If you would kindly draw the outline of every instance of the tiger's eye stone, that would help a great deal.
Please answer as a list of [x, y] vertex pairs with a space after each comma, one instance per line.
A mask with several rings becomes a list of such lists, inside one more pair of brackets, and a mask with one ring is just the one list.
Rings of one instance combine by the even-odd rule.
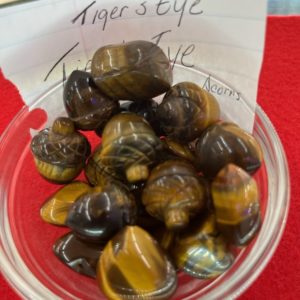
[[172, 253], [177, 267], [192, 276], [202, 279], [210, 279], [218, 276], [230, 268], [234, 260], [233, 256], [229, 251], [223, 238], [218, 233], [216, 229], [215, 218], [213, 214], [207, 216], [202, 220], [198, 221], [184, 233], [177, 236]]
[[260, 227], [261, 223], [259, 197], [258, 187], [254, 178], [253, 178], [242, 169], [237, 166], [232, 164], [228, 164], [217, 175], [212, 184], [212, 194], [218, 228], [224, 237], [231, 243], [237, 246], [242, 246], [246, 245], [254, 238]]
[[136, 218], [136, 205], [134, 199], [128, 191], [120, 185], [114, 183], [110, 183], [102, 187], [98, 186], [93, 189], [92, 192], [85, 194], [78, 199], [71, 207], [67, 216], [66, 225], [75, 233], [84, 239], [96, 242], [106, 242], [123, 227], [129, 224], [135, 224]]
[[158, 103], [156, 102], [152, 99], [146, 99], [142, 101], [128, 102], [126, 102], [121, 105], [121, 111], [134, 113], [144, 118], [151, 126], [155, 133], [160, 137], [163, 133], [160, 127], [160, 124], [156, 114], [157, 114]]
[[263, 159], [263, 154], [260, 146], [254, 137], [249, 133], [239, 127], [235, 124], [227, 122], [220, 122], [209, 127], [198, 140], [196, 144], [196, 154], [200, 170], [208, 177], [212, 178], [226, 165], [230, 163], [234, 163], [249, 173], [252, 174], [261, 167]]
[[90, 186], [83, 182], [77, 181], [69, 184], [63, 187], [56, 192], [45, 202], [41, 208], [40, 213], [42, 219], [47, 222], [56, 225], [65, 225], [66, 218], [69, 210], [72, 204], [81, 196], [91, 190]]
[[137, 205], [137, 217], [136, 224], [144, 229], [145, 229], [150, 233], [152, 233], [152, 229], [161, 228], [164, 223], [148, 214], [142, 202], [142, 195], [145, 184], [144, 182], [138, 182], [140, 183], [135, 183], [129, 184], [129, 191], [131, 192], [135, 199], [135, 201]]
[[137, 226], [127, 226], [112, 239], [107, 243], [99, 260], [97, 268], [97, 277], [98, 283], [107, 298], [116, 300], [127, 299], [137, 300], [140, 299], [168, 299], [175, 291], [177, 283], [176, 271], [167, 257], [160, 248], [155, 240], [145, 231]]
[[89, 183], [93, 186], [99, 185], [102, 186], [110, 182], [114, 181], [118, 181], [122, 179], [120, 175], [117, 172], [112, 166], [106, 164], [106, 165], [102, 163], [101, 153], [102, 149], [102, 145], [100, 144], [94, 151], [89, 159], [84, 171], [85, 171], [85, 175]]
[[104, 93], [113, 99], [122, 100], [141, 100], [152, 98], [166, 92], [170, 87], [172, 83], [172, 72], [169, 60], [160, 48], [156, 45], [147, 41], [135, 41], [131, 42], [105, 46], [97, 50], [92, 59], [91, 72], [96, 84], [100, 89]]
[[153, 216], [165, 222], [168, 229], [173, 230], [180, 230], [188, 225], [190, 217], [192, 217], [200, 211], [204, 205], [204, 188], [199, 180], [196, 172], [191, 165], [183, 161], [169, 160], [155, 167], [152, 171], [147, 181], [146, 186], [143, 192], [142, 199], [148, 213]]
[[156, 160], [160, 149], [161, 149], [161, 142], [147, 122], [140, 116], [130, 113], [124, 113], [113, 116], [104, 128], [102, 139], [102, 149], [97, 157], [93, 161], [99, 161], [102, 167], [111, 169], [111, 173], [124, 179], [130, 182], [136, 182], [144, 180], [148, 178], [149, 172], [148, 167], [152, 165]]
[[196, 160], [195, 156], [193, 154], [190, 150], [188, 145], [183, 145], [171, 139], [166, 137], [164, 140], [163, 138], [163, 142], [167, 150], [171, 153], [192, 163], [194, 163]]
[[79, 175], [85, 164], [86, 159], [90, 154], [90, 145], [87, 139], [83, 135], [76, 131], [75, 132], [74, 124], [69, 118], [61, 117], [54, 121], [52, 128], [47, 128], [41, 131], [35, 136], [33, 138], [31, 144], [31, 149], [37, 169], [41, 175], [48, 181], [61, 184], [70, 182]]
[[155, 239], [163, 250], [167, 251], [165, 252], [167, 253], [171, 250], [174, 245], [174, 242], [176, 237], [176, 233], [173, 231], [169, 230], [164, 226], [158, 226], [160, 227], [152, 228], [149, 230], [148, 231]]
[[93, 130], [99, 128], [103, 128], [111, 116], [119, 112], [119, 103], [102, 94], [95, 84], [90, 74], [84, 71], [74, 70], [71, 74], [66, 83], [63, 96], [65, 108], [68, 115], [75, 124], [78, 129], [85, 130]]
[[78, 238], [74, 233], [70, 232], [57, 240], [53, 246], [53, 250], [55, 254], [64, 264], [72, 269], [77, 272], [85, 275], [91, 277], [96, 278], [96, 269], [98, 261], [104, 246], [97, 244], [84, 241]]
[[176, 141], [183, 143], [187, 143], [192, 141], [196, 138], [200, 136], [204, 129], [210, 125], [218, 121], [220, 116], [220, 109], [217, 100], [209, 93], [195, 84], [190, 82], [182, 82], [175, 85], [167, 92], [157, 110], [157, 115], [163, 130], [166, 136]]

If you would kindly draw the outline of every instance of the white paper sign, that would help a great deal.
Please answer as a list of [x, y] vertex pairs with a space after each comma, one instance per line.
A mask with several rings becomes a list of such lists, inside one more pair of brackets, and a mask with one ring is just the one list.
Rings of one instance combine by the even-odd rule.
[[247, 99], [252, 107], [255, 107], [257, 90], [257, 85], [263, 52], [266, 10], [266, 1], [260, 0], [134, 0], [93, 0], [42, 0], [34, 2], [0, 9], [0, 65], [5, 75], [17, 85], [26, 103], [30, 104], [34, 99], [57, 81], [62, 81], [75, 69], [88, 69], [93, 53], [102, 45], [140, 39], [149, 40], [161, 46], [172, 62], [192, 69], [205, 71], [208, 75], [198, 83], [218, 97], [226, 92], [217, 85], [210, 82], [210, 75], [219, 78], [233, 87], [232, 91], [227, 90], [226, 100], [228, 97], [227, 109], [232, 107], [237, 112], [235, 121], [246, 129], [251, 130], [254, 116], [249, 116], [240, 103], [242, 97]]

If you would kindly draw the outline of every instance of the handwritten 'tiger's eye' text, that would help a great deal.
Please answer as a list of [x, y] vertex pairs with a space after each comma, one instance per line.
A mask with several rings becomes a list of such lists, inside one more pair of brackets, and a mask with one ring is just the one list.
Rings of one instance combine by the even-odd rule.
[[115, 6], [111, 8], [97, 8], [97, 1], [93, 1], [87, 6], [75, 17], [70, 21], [74, 24], [80, 22], [80, 25], [102, 23], [102, 30], [105, 30], [109, 21], [120, 19], [124, 17], [128, 17], [125, 15], [130, 11], [138, 16], [144, 16], [148, 14], [150, 10], [149, 7], [155, 7], [155, 12], [156, 16], [173, 15], [178, 15], [177, 27], [180, 27], [183, 21], [184, 15], [200, 15], [204, 13], [200, 6], [202, 0], [156, 0], [156, 4], [150, 3], [148, 5], [148, 1], [143, 1], [139, 3], [137, 7], [130, 7], [128, 3], [128, 5], [123, 5]]

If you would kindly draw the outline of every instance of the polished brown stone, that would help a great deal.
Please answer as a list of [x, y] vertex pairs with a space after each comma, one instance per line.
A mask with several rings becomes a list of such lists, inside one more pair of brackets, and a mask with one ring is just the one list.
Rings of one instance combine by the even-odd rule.
[[41, 218], [45, 221], [52, 224], [57, 225], [65, 225], [66, 218], [69, 210], [71, 206], [78, 198], [84, 194], [88, 193], [92, 189], [89, 185], [84, 182], [76, 181], [66, 185], [60, 189], [47, 199], [41, 208], [40, 213]]
[[137, 100], [142, 101], [159, 95], [167, 91], [170, 87], [172, 83], [172, 72], [169, 60], [162, 50], [153, 43], [146, 41], [134, 41], [115, 45], [110, 45], [102, 47], [96, 51], [92, 59], [91, 72], [96, 84], [103, 93], [114, 99], [121, 100]]
[[73, 270], [84, 275], [95, 278], [96, 276], [96, 269], [98, 261], [104, 247], [105, 246], [95, 243], [91, 243], [84, 241], [77, 237], [74, 233], [70, 232], [57, 240], [53, 246], [53, 250], [56, 256], [67, 266]]
[[152, 170], [143, 193], [142, 199], [148, 213], [153, 216], [165, 222], [168, 229], [175, 230], [180, 230], [187, 226], [191, 217], [192, 217], [201, 211], [205, 204], [204, 193], [204, 188], [199, 180], [196, 172], [192, 165], [180, 160], [170, 160], [158, 165]]
[[64, 87], [64, 94], [63, 96], [65, 109], [71, 119], [75, 124], [78, 129], [85, 130], [94, 130], [103, 128], [109, 119], [115, 114], [119, 112], [119, 102], [113, 100], [107, 96], [102, 94], [94, 82], [90, 73], [82, 71], [75, 70], [70, 75]]
[[31, 150], [34, 156], [35, 163], [40, 174], [46, 179], [52, 182], [59, 183], [66, 183], [70, 182], [79, 175], [85, 164], [86, 159], [90, 154], [91, 149], [88, 140], [81, 134], [75, 130], [74, 123], [69, 118], [61, 117], [54, 121], [52, 128], [47, 128], [41, 131], [32, 139], [31, 146]]
[[99, 242], [106, 242], [115, 234], [125, 226], [129, 224], [135, 224], [136, 220], [136, 204], [131, 194], [123, 187], [115, 183], [111, 183], [104, 186], [97, 186], [90, 192], [83, 195], [71, 206], [65, 224], [75, 233], [82, 238], [90, 241]]
[[197, 141], [195, 150], [198, 162], [199, 170], [203, 172], [208, 177], [212, 178], [227, 164], [232, 163], [242, 168], [249, 173], [252, 174], [258, 170], [262, 164], [263, 158], [261, 147], [254, 137], [254, 136], [244, 130], [233, 123], [225, 122], [219, 122], [209, 127]]
[[97, 279], [100, 287], [108, 299], [130, 299], [134, 300], [143, 299], [169, 299], [175, 291], [177, 284], [177, 279], [176, 272], [170, 261], [154, 239], [145, 231], [137, 226], [127, 226], [121, 231], [111, 240], [106, 245], [98, 263], [97, 272]]
[[217, 277], [226, 271], [233, 263], [234, 259], [233, 255], [229, 252], [227, 245], [223, 237], [218, 232], [216, 227], [215, 216], [210, 214], [197, 221], [190, 228], [183, 233], [178, 235], [174, 245], [172, 248], [172, 253], [177, 267], [192, 276], [202, 279], [209, 279]]
[[136, 182], [147, 179], [149, 174], [149, 168], [158, 158], [159, 152], [162, 147], [160, 139], [156, 135], [145, 119], [133, 113], [122, 113], [113, 117], [107, 124], [104, 129], [102, 139], [102, 149], [94, 160], [96, 163], [98, 160], [101, 165], [101, 169], [107, 168], [112, 170], [112, 174], [130, 182]]
[[259, 193], [255, 179], [252, 177], [242, 169], [235, 165], [229, 164], [220, 171], [212, 183], [212, 196], [215, 209], [217, 226], [224, 237], [231, 243], [237, 246], [246, 246], [256, 236], [261, 224]]
[[157, 110], [157, 115], [162, 129], [166, 136], [181, 143], [187, 143], [192, 141], [196, 138], [200, 136], [203, 131], [210, 125], [219, 120], [220, 114], [220, 109], [217, 100], [209, 93], [195, 84], [190, 82], [182, 82], [175, 85], [167, 92]]

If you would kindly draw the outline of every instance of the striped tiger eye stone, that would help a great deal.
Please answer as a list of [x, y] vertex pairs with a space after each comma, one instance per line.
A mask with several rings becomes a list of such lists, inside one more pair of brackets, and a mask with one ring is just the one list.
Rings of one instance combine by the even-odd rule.
[[81, 238], [92, 242], [105, 243], [120, 230], [127, 225], [135, 224], [136, 220], [136, 204], [132, 196], [125, 187], [115, 182], [115, 183], [112, 182], [104, 186], [97, 186], [92, 189], [92, 191], [81, 196], [71, 207], [69, 211], [65, 222], [68, 227]]
[[71, 232], [59, 238], [55, 243], [53, 247], [53, 250], [57, 258], [61, 261], [67, 266], [76, 272], [94, 278], [96, 277], [96, 267], [102, 250], [105, 246], [94, 243], [91, 243], [84, 241], [77, 237], [74, 233]]
[[97, 268], [97, 277], [98, 283], [107, 298], [116, 300], [123, 299], [168, 299], [175, 291], [177, 284], [177, 280], [176, 271], [167, 257], [158, 245], [156, 241], [145, 231], [137, 226], [127, 226], [112, 239], [107, 243], [99, 260]]
[[160, 164], [153, 169], [148, 179], [142, 195], [142, 199], [147, 211], [151, 216], [155, 217], [164, 222], [169, 230], [179, 231], [188, 226], [190, 219], [202, 210], [205, 204], [204, 192], [204, 187], [200, 181], [198, 175], [192, 165], [180, 160], [169, 160]]
[[89, 142], [85, 136], [75, 130], [75, 126], [71, 119], [64, 117], [59, 117], [54, 122], [51, 128], [47, 128], [39, 132], [32, 140], [30, 146], [38, 172], [39, 172], [42, 177], [51, 182], [62, 184], [68, 183], [76, 178], [84, 167], [86, 159], [90, 155], [91, 147]]
[[85, 194], [91, 190], [91, 188], [87, 183], [76, 181], [68, 184], [61, 188], [55, 193], [45, 202], [41, 208], [40, 213], [41, 218], [46, 222], [56, 225], [65, 225], [66, 218], [69, 210], [73, 203], [81, 196]]
[[171, 153], [175, 155], [180, 158], [184, 159], [192, 163], [195, 163], [196, 159], [195, 157], [189, 148], [189, 147], [190, 146], [181, 144], [171, 139], [166, 137], [167, 138], [163, 139], [163, 143], [166, 149]]
[[221, 121], [208, 127], [196, 141], [195, 153], [197, 158], [198, 169], [207, 177], [213, 179], [221, 169], [230, 163], [237, 165], [250, 174], [254, 174], [260, 167], [263, 161], [263, 152], [258, 142], [255, 137], [237, 125], [233, 123]]
[[134, 100], [142, 101], [159, 95], [169, 90], [172, 83], [172, 69], [168, 58], [158, 46], [148, 41], [132, 41], [126, 43], [104, 46], [97, 50], [92, 58], [91, 71], [94, 80], [96, 84], [102, 92], [111, 98], [117, 100]]
[[236, 246], [242, 246], [246, 245], [254, 238], [260, 227], [261, 223], [259, 196], [259, 191], [255, 179], [253, 178], [242, 169], [237, 166], [232, 164], [229, 164], [219, 172], [212, 184], [212, 193], [213, 201], [216, 213], [216, 217], [217, 225], [220, 231], [226, 239]]
[[196, 224], [194, 223], [192, 227], [186, 232], [178, 236], [177, 237], [175, 245], [173, 248], [173, 255], [176, 265], [186, 273], [194, 277], [202, 279], [209, 279], [217, 277], [228, 269], [232, 264], [234, 260], [233, 255], [228, 250], [225, 241], [218, 233], [216, 229], [215, 217], [212, 213]]
[[220, 114], [220, 107], [215, 97], [211, 94], [197, 85], [191, 82], [180, 82], [175, 85], [167, 92], [157, 110], [157, 116], [160, 122], [161, 127], [166, 136], [176, 141], [186, 143], [190, 142], [199, 137], [206, 128], [219, 120]]

